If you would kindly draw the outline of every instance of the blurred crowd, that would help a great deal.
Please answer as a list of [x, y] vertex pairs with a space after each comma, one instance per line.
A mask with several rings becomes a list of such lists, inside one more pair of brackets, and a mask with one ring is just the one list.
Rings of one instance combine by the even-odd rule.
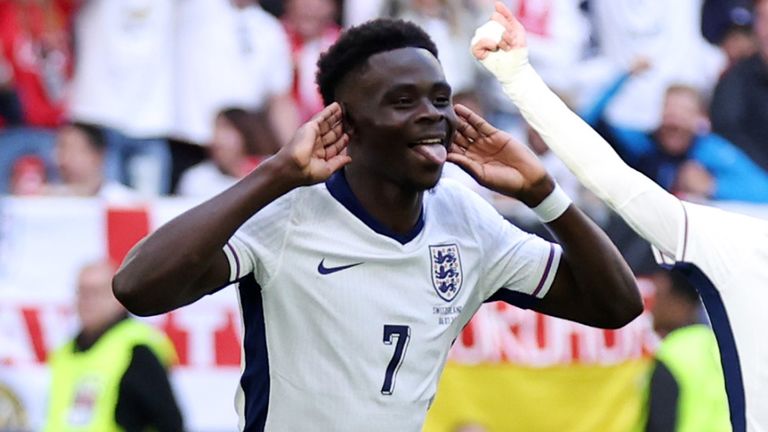
[[[492, 0], [13, 0], [0, 0], [0, 193], [16, 195], [97, 196], [117, 203], [170, 194], [208, 198], [232, 184], [285, 143], [299, 125], [323, 107], [313, 79], [318, 57], [345, 28], [381, 16], [409, 19], [421, 25], [433, 38], [456, 98], [530, 145], [565, 189], [588, 207], [594, 203], [501, 94], [494, 81], [482, 71], [467, 52], [473, 30], [491, 14]], [[626, 161], [671, 191], [687, 199], [768, 202], [768, 0], [506, 0], [528, 31], [531, 62], [552, 88], [610, 142]], [[520, 213], [518, 204], [479, 190], [507, 215]], [[448, 167], [445, 175], [469, 179], [455, 167]]]

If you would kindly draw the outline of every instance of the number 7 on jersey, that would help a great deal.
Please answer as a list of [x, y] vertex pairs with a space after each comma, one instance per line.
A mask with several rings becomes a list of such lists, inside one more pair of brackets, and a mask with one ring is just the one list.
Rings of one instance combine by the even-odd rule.
[[384, 382], [380, 392], [385, 395], [391, 395], [394, 389], [396, 375], [403, 361], [410, 337], [410, 327], [403, 325], [384, 325], [383, 338], [383, 343], [387, 345], [392, 345], [393, 339], [397, 339], [394, 352], [386, 370]]

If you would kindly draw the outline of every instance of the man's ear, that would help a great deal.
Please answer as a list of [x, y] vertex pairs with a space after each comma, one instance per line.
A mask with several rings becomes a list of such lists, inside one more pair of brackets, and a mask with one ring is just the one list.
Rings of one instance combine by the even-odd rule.
[[354, 123], [353, 119], [352, 119], [347, 106], [346, 102], [339, 102], [342, 110], [342, 123], [343, 131], [351, 137], [353, 136], [355, 130]]

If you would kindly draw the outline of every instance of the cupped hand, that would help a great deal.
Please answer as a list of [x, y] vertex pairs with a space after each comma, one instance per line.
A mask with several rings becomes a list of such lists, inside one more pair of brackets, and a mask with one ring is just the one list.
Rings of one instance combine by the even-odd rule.
[[478, 115], [463, 105], [455, 105], [458, 122], [458, 126], [448, 156], [448, 160], [457, 164], [472, 176], [482, 185], [497, 192], [520, 200], [530, 207], [538, 205], [554, 188], [554, 182], [532, 151], [505, 132], [498, 130]]
[[350, 162], [351, 158], [347, 155], [346, 148], [350, 137], [343, 131], [342, 120], [342, 110], [339, 104], [334, 102], [322, 110], [306, 123], [299, 128], [293, 137], [275, 156], [284, 166], [286, 175], [294, 176], [300, 185], [310, 185], [324, 181], [336, 171]]

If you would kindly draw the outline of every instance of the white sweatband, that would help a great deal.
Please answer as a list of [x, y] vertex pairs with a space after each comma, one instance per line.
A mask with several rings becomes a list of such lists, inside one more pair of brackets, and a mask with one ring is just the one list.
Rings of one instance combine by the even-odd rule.
[[532, 209], [538, 217], [543, 223], [548, 223], [560, 217], [568, 208], [572, 203], [572, 201], [557, 183], [555, 183], [555, 188], [541, 203]]

